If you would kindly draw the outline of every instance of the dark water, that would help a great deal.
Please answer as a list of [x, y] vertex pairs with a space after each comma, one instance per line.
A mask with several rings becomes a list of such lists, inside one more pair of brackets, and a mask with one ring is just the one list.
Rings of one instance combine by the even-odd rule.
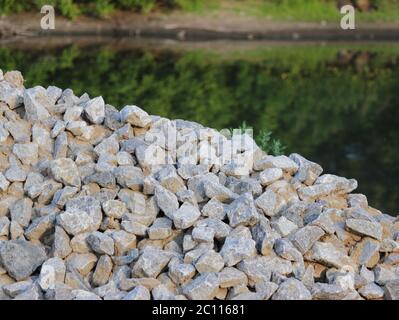
[[218, 129], [236, 127], [245, 121], [257, 131], [264, 129], [273, 131], [273, 136], [280, 139], [287, 147], [286, 152], [298, 152], [322, 165], [326, 172], [357, 179], [359, 183], [358, 191], [367, 195], [371, 205], [389, 214], [398, 215], [399, 209], [399, 45], [392, 44], [378, 45], [367, 45], [358, 46], [340, 45], [319, 46], [315, 45], [259, 47], [250, 49], [218, 46], [217, 50], [211, 49], [176, 48], [172, 46], [165, 48], [118, 48], [113, 46], [79, 47], [69, 46], [53, 49], [43, 49], [0, 47], [0, 67], [4, 70], [17, 69], [23, 72], [27, 81], [26, 86], [53, 84], [63, 88], [71, 87], [78, 95], [86, 91], [91, 95], [102, 95], [107, 103], [122, 107], [127, 104], [136, 104], [146, 109], [149, 113], [175, 118], [190, 119]]

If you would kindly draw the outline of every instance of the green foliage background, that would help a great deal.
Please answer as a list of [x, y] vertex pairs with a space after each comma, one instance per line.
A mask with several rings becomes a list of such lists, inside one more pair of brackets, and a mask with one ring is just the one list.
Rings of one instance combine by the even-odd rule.
[[372, 205], [385, 210], [392, 214], [397, 214], [399, 205], [399, 129], [399, 47], [390, 45], [379, 47], [344, 48], [340, 47], [279, 47], [219, 55], [213, 52], [203, 51], [145, 50], [115, 51], [108, 49], [70, 47], [53, 51], [28, 51], [0, 48], [0, 67], [4, 70], [17, 69], [22, 71], [26, 79], [26, 86], [54, 84], [62, 88], [72, 88], [78, 95], [87, 92], [92, 96], [102, 95], [106, 102], [120, 108], [127, 104], [137, 104], [151, 113], [174, 118], [190, 119], [218, 129], [238, 127], [244, 120], [258, 132], [262, 130], [270, 131], [287, 146], [286, 153], [298, 152], [322, 165], [327, 172], [358, 179], [360, 186], [359, 190], [368, 196]]

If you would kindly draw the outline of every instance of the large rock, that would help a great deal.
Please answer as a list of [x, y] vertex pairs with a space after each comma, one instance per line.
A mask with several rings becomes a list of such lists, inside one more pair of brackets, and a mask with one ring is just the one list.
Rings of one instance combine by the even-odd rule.
[[35, 121], [42, 121], [50, 117], [49, 109], [51, 108], [52, 104], [49, 98], [48, 98], [46, 90], [40, 86], [36, 86], [36, 87], [25, 90], [23, 96], [25, 108], [25, 116], [27, 120], [32, 122]]
[[70, 186], [80, 188], [81, 184], [81, 180], [79, 174], [78, 168], [73, 160], [69, 158], [60, 158], [51, 162], [50, 167], [51, 172], [55, 180]]
[[139, 277], [149, 277], [156, 278], [163, 269], [167, 264], [171, 258], [171, 256], [168, 252], [152, 247], [146, 247], [143, 251], [138, 260], [134, 265], [132, 272], [135, 275]]
[[195, 206], [187, 202], [185, 202], [178, 210], [174, 212], [172, 216], [175, 227], [179, 229], [186, 229], [192, 226], [197, 221], [201, 214], [198, 208]]
[[346, 222], [346, 227], [350, 230], [362, 235], [369, 236], [378, 240], [382, 240], [382, 231], [383, 231], [382, 227], [378, 222], [374, 222], [361, 219], [347, 219]]
[[252, 194], [248, 193], [245, 193], [235, 200], [230, 204], [227, 210], [227, 214], [229, 221], [230, 226], [235, 227], [239, 225], [250, 226], [255, 225], [259, 219], [259, 215], [255, 206], [253, 199]]
[[151, 123], [151, 118], [148, 114], [148, 113], [136, 106], [132, 105], [127, 105], [120, 111], [121, 117], [121, 121], [123, 122], [127, 122], [135, 126], [140, 127], [144, 127]]
[[312, 296], [308, 289], [298, 280], [293, 278], [292, 278], [285, 280], [279, 287], [272, 297], [272, 300], [311, 300]]
[[101, 96], [90, 100], [85, 104], [84, 108], [84, 112], [90, 122], [94, 124], [100, 124], [104, 121], [105, 115], [105, 106], [103, 98]]
[[46, 259], [46, 254], [44, 248], [33, 244], [24, 240], [11, 240], [0, 244], [0, 261], [3, 267], [7, 270], [8, 274], [18, 281], [25, 279], [31, 275]]
[[196, 300], [209, 300], [213, 299], [216, 295], [219, 287], [218, 278], [215, 273], [205, 273], [200, 275], [190, 282], [183, 287], [183, 292], [189, 299]]
[[309, 186], [313, 184], [323, 171], [322, 167], [316, 163], [313, 162], [306, 159], [300, 155], [295, 153], [290, 155], [290, 159], [294, 161], [299, 167], [299, 168], [296, 174], [295, 173], [295, 178], [299, 181]]
[[252, 238], [249, 229], [241, 226], [235, 229], [226, 239], [223, 246], [220, 251], [220, 253], [223, 258], [225, 262], [226, 266], [233, 266], [245, 259], [255, 256], [256, 254], [255, 242]]

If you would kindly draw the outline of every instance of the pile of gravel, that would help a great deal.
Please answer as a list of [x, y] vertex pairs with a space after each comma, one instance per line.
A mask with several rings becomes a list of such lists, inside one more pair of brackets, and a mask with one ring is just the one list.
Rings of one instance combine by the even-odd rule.
[[364, 194], [349, 194], [358, 187], [355, 180], [322, 173], [321, 167], [297, 154], [286, 156], [270, 156], [259, 149], [249, 133], [235, 133], [230, 136], [192, 122], [151, 116], [136, 106], [126, 106], [119, 111], [99, 97], [91, 99], [86, 93], [79, 98], [69, 89], [34, 87], [25, 90], [22, 75], [17, 71], [4, 73], [0, 71], [0, 299], [252, 299], [399, 299], [399, 220], [370, 207]]

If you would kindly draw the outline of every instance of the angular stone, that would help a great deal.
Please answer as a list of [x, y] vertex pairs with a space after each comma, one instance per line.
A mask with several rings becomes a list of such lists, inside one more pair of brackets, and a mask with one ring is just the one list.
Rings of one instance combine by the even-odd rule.
[[183, 286], [183, 293], [191, 300], [211, 300], [216, 296], [219, 286], [218, 280], [218, 276], [214, 273], [205, 273], [198, 276], [187, 284]]
[[255, 256], [256, 254], [255, 242], [252, 238], [249, 229], [241, 226], [240, 226], [235, 229], [227, 236], [225, 241], [220, 251], [220, 254], [223, 258], [225, 262], [226, 266], [230, 267], [235, 265], [241, 261], [248, 258]]
[[62, 184], [55, 181], [53, 179], [49, 179], [44, 182], [42, 186], [42, 190], [38, 199], [37, 198], [37, 203], [45, 205], [50, 203], [54, 196], [57, 191], [62, 189]]
[[4, 124], [4, 128], [10, 133], [16, 143], [27, 143], [31, 141], [31, 124], [25, 120], [19, 119], [15, 120], [9, 121]]
[[262, 301], [263, 300], [269, 300], [272, 296], [277, 290], [279, 286], [275, 283], [267, 281], [263, 282], [260, 282], [255, 285], [256, 292]]
[[109, 236], [104, 233], [98, 232], [100, 231], [96, 231], [92, 233], [87, 237], [87, 242], [90, 246], [93, 251], [99, 254], [103, 254], [112, 255], [114, 254], [114, 240]]
[[214, 251], [210, 251], [205, 253], [195, 262], [195, 267], [199, 273], [203, 274], [204, 273], [214, 272], [216, 273], [223, 269], [224, 265], [224, 261], [221, 255], [218, 253]]
[[148, 114], [147, 112], [136, 106], [132, 105], [127, 105], [120, 111], [121, 119], [122, 122], [127, 122], [135, 126], [140, 127], [145, 127], [149, 124], [151, 123], [151, 118]]
[[197, 201], [196, 201], [194, 192], [193, 191], [184, 189], [176, 193], [176, 195], [178, 199], [178, 201], [182, 203], [184, 202], [188, 202], [194, 205], [197, 205]]
[[96, 183], [100, 186], [104, 188], [114, 188], [116, 184], [116, 180], [114, 175], [110, 172], [97, 172], [84, 178], [84, 184]]
[[33, 285], [31, 280], [29, 279], [30, 280], [16, 282], [6, 285], [3, 286], [2, 289], [6, 294], [12, 298], [14, 298], [18, 295], [22, 293], [27, 290]]
[[108, 200], [102, 204], [102, 207], [105, 214], [109, 217], [115, 218], [117, 219], [121, 219], [124, 214], [127, 213], [127, 209], [125, 204], [122, 202], [118, 200]]
[[[207, 218], [207, 219], [198, 220], [196, 224], [196, 228], [206, 227], [207, 228], [213, 229], [214, 233], [214, 237], [218, 240], [221, 240], [225, 238], [229, 235], [231, 231], [231, 227], [222, 221], [218, 219], [211, 218]], [[203, 230], [209, 235], [210, 232], [206, 230]]]
[[182, 205], [179, 209], [172, 214], [174, 216], [172, 216], [174, 224], [177, 229], [186, 229], [192, 226], [198, 219], [201, 215], [201, 214], [198, 208], [187, 202], [186, 202], [182, 204]]
[[12, 165], [6, 170], [5, 175], [4, 173], [6, 179], [11, 182], [23, 182], [25, 181], [27, 176], [26, 172], [17, 165]]
[[97, 144], [93, 151], [99, 156], [102, 154], [109, 154], [116, 155], [119, 150], [119, 142], [118, 137], [116, 134], [112, 134], [107, 138], [103, 139], [99, 144]]
[[159, 286], [155, 287], [152, 291], [152, 295], [154, 300], [175, 300], [175, 296], [165, 285], [161, 284]]
[[70, 240], [68, 236], [64, 230], [60, 227], [56, 225], [55, 229], [53, 247], [52, 249], [54, 257], [58, 257], [62, 259], [66, 257], [72, 252], [72, 248], [70, 246]]
[[31, 199], [27, 198], [23, 198], [23, 199], [16, 201], [10, 209], [10, 212], [11, 220], [16, 222], [20, 225], [26, 228], [29, 224], [32, 216], [32, 209], [33, 203]]
[[239, 196], [238, 195], [234, 193], [229, 189], [220, 184], [213, 181], [209, 181], [208, 183], [204, 183], [204, 187], [205, 195], [209, 198], [214, 198], [220, 201], [221, 202], [229, 202], [237, 198]]
[[32, 172], [28, 174], [26, 181], [24, 185], [24, 190], [31, 199], [33, 199], [39, 196], [42, 191], [43, 187], [44, 177], [40, 173]]
[[190, 264], [180, 263], [175, 264], [171, 265], [173, 266], [169, 266], [168, 274], [169, 276], [176, 284], [181, 285], [186, 283], [191, 280], [194, 276], [196, 272], [196, 270], [194, 266]]
[[0, 245], [0, 261], [3, 267], [7, 270], [8, 274], [18, 281], [25, 279], [31, 275], [46, 259], [46, 254], [43, 248], [39, 246], [33, 244], [24, 240], [10, 240]]
[[308, 289], [298, 280], [293, 278], [289, 278], [282, 283], [272, 297], [272, 300], [311, 300], [312, 296]]
[[53, 198], [52, 203], [53, 204], [61, 208], [63, 208], [68, 200], [74, 196], [79, 190], [77, 187], [65, 186], [63, 189], [59, 190], [55, 193]]
[[60, 159], [53, 160], [50, 165], [50, 169], [53, 176], [55, 180], [70, 186], [80, 188], [81, 182], [79, 175], [78, 169], [76, 165], [72, 159], [68, 158], [58, 158]]
[[[4, 80], [10, 83], [16, 87], [19, 88], [23, 88], [24, 79], [20, 71], [14, 70], [10, 71], [9, 71], [4, 74]], [[1, 71], [1, 75], [3, 75], [2, 73]], [[1, 80], [3, 80], [2, 78]]]
[[165, 217], [160, 217], [162, 218], [157, 218], [148, 230], [148, 237], [153, 240], [159, 240], [166, 239], [172, 235], [172, 221], [169, 219]]
[[315, 283], [314, 288], [313, 286], [312, 291], [313, 299], [318, 300], [341, 300], [348, 294], [348, 290], [345, 289], [340, 286], [335, 284], [319, 283]]
[[84, 109], [84, 113], [90, 122], [94, 124], [99, 124], [103, 123], [105, 116], [105, 104], [103, 99], [101, 96], [90, 100], [85, 104]]
[[159, 182], [162, 186], [170, 191], [175, 194], [179, 192], [180, 191], [187, 189], [183, 180], [180, 176], [178, 176], [177, 172], [174, 166], [172, 165], [166, 165], [154, 175], [155, 179], [159, 181]]
[[61, 132], [57, 137], [54, 143], [54, 147], [53, 158], [55, 159], [66, 158], [68, 149], [68, 136], [65, 132]]
[[277, 214], [276, 209], [277, 200], [277, 196], [275, 192], [271, 189], [267, 189], [262, 195], [258, 197], [255, 201], [256, 206], [262, 210], [264, 214], [271, 217]]
[[150, 292], [149, 291], [146, 287], [142, 286], [138, 286], [124, 296], [123, 300], [150, 300], [151, 298]]
[[205, 201], [208, 198], [205, 193], [205, 189], [204, 185], [210, 182], [211, 181], [215, 183], [219, 183], [219, 179], [218, 178], [215, 174], [211, 173], [208, 173], [204, 175], [198, 175], [188, 179], [187, 185], [188, 189], [193, 191], [195, 195], [195, 197], [198, 203]]
[[298, 229], [298, 226], [294, 223], [289, 220], [283, 216], [280, 217], [280, 218], [273, 222], [272, 223], [272, 227], [281, 234], [282, 237], [286, 237], [287, 236], [293, 232]]
[[192, 239], [197, 242], [209, 242], [209, 243], [213, 242], [215, 234], [215, 230], [213, 228], [204, 226], [201, 226], [193, 228], [192, 233]]
[[128, 220], [123, 220], [121, 224], [122, 228], [129, 233], [130, 233], [137, 236], [142, 236], [142, 237], [146, 236], [148, 228], [147, 226], [139, 222]]
[[306, 159], [300, 155], [295, 153], [294, 153], [290, 155], [290, 159], [294, 161], [299, 167], [299, 168], [296, 174], [295, 173], [295, 178], [299, 181], [309, 186], [312, 185], [321, 174], [323, 170], [321, 166], [316, 163], [313, 162]]
[[7, 238], [9, 234], [10, 221], [7, 216], [3, 216], [1, 217], [0, 218], [0, 237], [6, 236]]
[[346, 222], [346, 227], [350, 230], [355, 232], [358, 234], [362, 235], [369, 236], [378, 240], [382, 240], [382, 226], [377, 222], [373, 222], [361, 219], [347, 219]]
[[93, 269], [97, 261], [97, 257], [92, 253], [81, 253], [83, 254], [75, 253], [71, 253], [66, 260], [67, 270], [72, 272], [77, 271], [80, 275], [85, 276]]
[[386, 282], [384, 289], [385, 294], [385, 298], [389, 300], [399, 300], [399, 279], [395, 280], [394, 280]]
[[318, 227], [322, 228], [325, 232], [329, 234], [334, 234], [335, 230], [334, 224], [331, 218], [331, 215], [334, 211], [334, 209], [329, 209], [317, 215], [310, 221], [310, 225], [318, 226]]
[[25, 90], [23, 96], [25, 108], [25, 114], [26, 120], [33, 122], [36, 121], [42, 121], [50, 117], [50, 114], [47, 108], [51, 108], [51, 101], [48, 99], [46, 90], [40, 86], [36, 86], [36, 87]]
[[237, 269], [245, 273], [248, 278], [250, 286], [252, 286], [259, 282], [270, 281], [271, 275], [273, 270], [272, 270], [269, 259], [265, 257], [261, 256], [257, 256], [257, 257], [245, 259], [238, 264]]
[[313, 245], [316, 241], [317, 241], [325, 234], [323, 230], [320, 228], [316, 226], [305, 226], [294, 233], [291, 238], [291, 241], [298, 250], [303, 254], [307, 252]]
[[93, 223], [92, 218], [84, 211], [76, 210], [71, 211], [66, 211], [57, 217], [57, 222], [67, 233], [71, 235], [76, 235], [88, 231], [91, 227]]
[[[51, 137], [50, 136], [50, 132], [48, 128], [44, 125], [39, 123], [35, 123], [32, 127], [32, 142], [36, 145], [38, 149], [39, 157], [45, 155], [51, 155], [53, 151], [54, 143]], [[36, 147], [33, 147], [34, 151]]]
[[240, 196], [229, 205], [227, 209], [227, 215], [229, 219], [229, 224], [233, 227], [237, 227], [238, 225], [251, 226], [255, 225], [259, 219], [259, 215], [255, 206], [252, 195], [251, 193], [245, 193]]
[[6, 192], [10, 184], [10, 183], [3, 174], [3, 173], [0, 172], [0, 191], [5, 192]]
[[347, 200], [349, 207], [358, 207], [366, 209], [368, 208], [368, 201], [366, 196], [362, 194], [349, 194]]
[[40, 240], [41, 237], [47, 232], [51, 230], [54, 226], [55, 218], [56, 220], [55, 214], [51, 214], [41, 217], [35, 218], [29, 226], [25, 231], [25, 236], [30, 240]]
[[108, 281], [110, 277], [112, 271], [113, 265], [111, 258], [107, 255], [102, 255], [97, 262], [97, 264], [94, 272], [93, 275], [92, 281], [95, 286], [101, 286], [107, 284]]
[[231, 267], [225, 267], [222, 271], [218, 273], [219, 283], [220, 287], [223, 288], [228, 288], [233, 287], [239, 285], [244, 285], [246, 286], [248, 282], [248, 279], [245, 273], [235, 268]]
[[395, 281], [399, 279], [399, 275], [393, 270], [395, 270], [392, 266], [388, 266], [383, 264], [379, 264], [374, 268], [375, 280], [376, 283], [383, 286], [384, 285], [391, 281]]
[[145, 247], [143, 251], [139, 258], [133, 267], [132, 272], [135, 276], [142, 277], [149, 277], [156, 278], [163, 269], [168, 263], [171, 257], [171, 255], [167, 252], [154, 247]]
[[90, 217], [87, 221], [90, 225], [88, 231], [95, 231], [99, 229], [103, 216], [100, 201], [95, 198], [96, 197], [90, 196], [81, 196], [73, 198], [68, 200], [65, 207], [65, 211], [70, 212], [84, 212]]
[[39, 284], [42, 290], [51, 290], [55, 288], [56, 283], [63, 283], [65, 277], [66, 271], [66, 267], [64, 261], [58, 257], [54, 257], [44, 262], [41, 268], [39, 279]]
[[155, 189], [155, 200], [158, 206], [164, 213], [168, 218], [173, 219], [173, 216], [175, 212], [179, 209], [179, 204], [177, 198], [173, 193], [166, 189], [158, 185]]
[[223, 220], [226, 214], [224, 208], [224, 204], [223, 204], [219, 201], [216, 199], [212, 198], [205, 204], [201, 211], [202, 215], [206, 217], [212, 218], [216, 218], [222, 220]]
[[283, 173], [282, 169], [278, 168], [270, 168], [266, 169], [260, 173], [259, 178], [260, 181], [263, 186], [267, 186], [280, 179], [283, 177]]
[[160, 285], [161, 283], [158, 279], [146, 277], [142, 278], [133, 278], [123, 279], [119, 284], [120, 289], [125, 291], [129, 291], [133, 288], [137, 286], [143, 286], [150, 290]]
[[281, 257], [288, 260], [292, 261], [303, 262], [302, 254], [293, 246], [291, 242], [290, 242], [286, 239], [278, 239], [275, 241], [274, 248], [275, 252]]
[[114, 169], [113, 174], [114, 174], [119, 185], [120, 185], [125, 188], [129, 188], [135, 191], [138, 191], [142, 188], [144, 176], [142, 171], [139, 167], [131, 166], [121, 166]]
[[331, 194], [346, 194], [351, 192], [357, 188], [357, 181], [353, 179], [348, 179], [329, 174], [325, 174], [317, 178], [314, 185], [310, 186], [302, 187], [298, 189], [298, 194], [301, 200], [310, 201], [327, 196]]
[[38, 159], [38, 145], [35, 143], [18, 143], [13, 145], [13, 153], [20, 159], [23, 164], [28, 165], [34, 165], [37, 163]]
[[293, 174], [297, 171], [299, 167], [296, 163], [286, 156], [282, 155], [283, 156], [271, 156], [269, 155], [254, 163], [254, 166], [255, 170], [260, 171], [270, 168], [279, 168], [288, 173], [292, 175]]
[[313, 246], [310, 253], [312, 260], [316, 261], [324, 265], [333, 267], [337, 268], [348, 267], [354, 267], [354, 262], [343, 252], [337, 248], [331, 243], [316, 242]]
[[351, 257], [357, 264], [366, 266], [368, 268], [372, 268], [379, 262], [380, 256], [379, 252], [380, 244], [379, 242], [371, 238], [365, 237], [358, 243], [356, 245], [353, 249], [352, 254], [351, 252]]
[[145, 196], [141, 193], [137, 192], [127, 189], [122, 189], [118, 194], [119, 199], [124, 203], [129, 211], [133, 214], [142, 216], [149, 215]]
[[17, 88], [11, 84], [3, 81], [1, 81], [0, 84], [0, 102], [4, 102], [8, 105], [10, 109], [14, 109], [18, 107], [23, 101], [23, 90], [19, 88]]
[[374, 283], [369, 283], [371, 284], [368, 284], [359, 289], [358, 291], [360, 294], [360, 295], [369, 300], [374, 299], [379, 299], [383, 298], [384, 294], [384, 290], [381, 287]]

